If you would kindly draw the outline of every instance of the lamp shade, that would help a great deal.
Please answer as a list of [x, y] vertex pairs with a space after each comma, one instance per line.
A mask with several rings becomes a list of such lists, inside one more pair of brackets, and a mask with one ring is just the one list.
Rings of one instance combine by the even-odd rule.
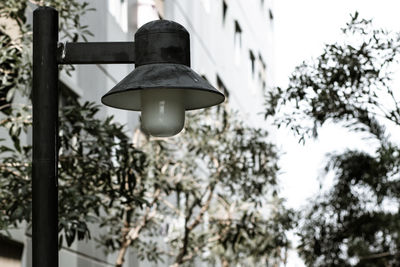
[[222, 103], [224, 100], [224, 95], [212, 86], [204, 79], [188, 67], [181, 64], [174, 64], [163, 63], [159, 64], [150, 64], [139, 66], [107, 93], [102, 98], [102, 103], [108, 106], [122, 109], [138, 111], [142, 111], [141, 94], [145, 91], [156, 89], [166, 91], [171, 90], [175, 91], [177, 90], [181, 91], [183, 105], [185, 110], [191, 110], [205, 108]]

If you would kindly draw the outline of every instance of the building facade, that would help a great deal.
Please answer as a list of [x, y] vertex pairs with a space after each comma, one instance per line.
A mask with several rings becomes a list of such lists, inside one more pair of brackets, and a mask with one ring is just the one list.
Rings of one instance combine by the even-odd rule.
[[[260, 113], [263, 107], [263, 94], [273, 85], [274, 45], [273, 32], [274, 20], [272, 0], [110, 0], [89, 0], [90, 5], [97, 10], [86, 14], [81, 24], [88, 25], [94, 35], [88, 41], [132, 41], [135, 31], [146, 22], [157, 19], [173, 20], [181, 24], [189, 31], [191, 38], [191, 62], [192, 68], [225, 94], [232, 108], [238, 110], [244, 120], [254, 127], [265, 123]], [[63, 71], [60, 76], [63, 85], [76, 94], [80, 99], [93, 101], [99, 104], [102, 96], [134, 68], [130, 65], [80, 65], [70, 77]], [[116, 255], [106, 255], [93, 239], [86, 242], [75, 242], [71, 247], [63, 246], [60, 252], [60, 267], [96, 267], [115, 266]], [[25, 225], [21, 225], [20, 229], [11, 231], [12, 240], [0, 240], [0, 267], [31, 267], [31, 246], [30, 231]], [[101, 116], [114, 115], [115, 120], [127, 126], [127, 130], [131, 132], [139, 126], [139, 113], [129, 112], [103, 107]], [[158, 266], [144, 261], [140, 262], [132, 250], [127, 256], [124, 266]], [[98, 236], [99, 230], [92, 226], [92, 237]]]

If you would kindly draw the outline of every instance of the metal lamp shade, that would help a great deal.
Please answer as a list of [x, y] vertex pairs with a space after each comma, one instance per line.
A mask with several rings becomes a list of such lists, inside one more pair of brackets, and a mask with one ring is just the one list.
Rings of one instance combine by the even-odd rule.
[[182, 90], [184, 99], [183, 103], [186, 110], [191, 110], [210, 107], [222, 103], [225, 99], [224, 95], [212, 86], [204, 79], [187, 66], [179, 64], [160, 63], [162, 64], [150, 64], [139, 66], [107, 93], [102, 98], [102, 103], [115, 108], [138, 111], [142, 111], [141, 96], [141, 91], [146, 90], [159, 89], [166, 90], [175, 89]]

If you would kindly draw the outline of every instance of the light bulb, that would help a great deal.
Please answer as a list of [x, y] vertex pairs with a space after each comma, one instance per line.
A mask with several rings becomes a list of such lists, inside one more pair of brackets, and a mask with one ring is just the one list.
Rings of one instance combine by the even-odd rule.
[[176, 135], [183, 129], [185, 117], [185, 111], [182, 90], [174, 89], [149, 89], [141, 91], [142, 129], [152, 136], [161, 137], [166, 137]]

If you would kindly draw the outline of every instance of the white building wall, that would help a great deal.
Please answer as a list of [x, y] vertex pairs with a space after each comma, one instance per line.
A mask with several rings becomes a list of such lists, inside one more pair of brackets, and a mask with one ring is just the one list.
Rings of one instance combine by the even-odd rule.
[[[180, 23], [187, 28], [191, 35], [191, 43], [192, 69], [205, 76], [213, 85], [217, 85], [216, 76], [220, 77], [230, 94], [229, 100], [234, 108], [239, 109], [244, 118], [248, 120], [253, 126], [260, 125], [260, 120], [256, 114], [262, 110], [263, 98], [263, 92], [257, 84], [257, 63], [255, 73], [255, 79], [251, 78], [251, 62], [249, 56], [249, 48], [256, 56], [261, 55], [267, 66], [267, 70], [272, 69], [273, 61], [272, 55], [273, 45], [271, 24], [268, 13], [269, 6], [265, 2], [263, 6], [260, 0], [243, 1], [239, 0], [226, 0], [227, 8], [225, 20], [223, 22], [223, 1], [215, 0], [185, 1], [173, 0], [165, 0], [165, 17]], [[235, 36], [235, 20], [240, 25], [242, 32], [239, 61], [236, 53], [234, 40]], [[269, 74], [266, 82], [271, 85], [273, 75]]]
[[[89, 41], [131, 41], [137, 28], [147, 22], [158, 18], [159, 13], [164, 15], [164, 19], [173, 20], [183, 25], [189, 32], [191, 36], [191, 60], [192, 68], [201, 75], [205, 76], [208, 81], [217, 87], [217, 76], [221, 79], [229, 93], [229, 101], [234, 108], [239, 110], [245, 120], [253, 126], [260, 126], [266, 123], [260, 114], [263, 108], [263, 90], [258, 79], [258, 75], [261, 65], [258, 60], [260, 54], [266, 66], [266, 72], [265, 76], [266, 88], [274, 85], [273, 74], [274, 57], [273, 22], [270, 15], [273, 10], [272, 0], [225, 0], [227, 7], [225, 19], [223, 19], [223, 0], [91, 0], [89, 4], [97, 10], [86, 14], [82, 21], [82, 25], [89, 25], [89, 29], [94, 33], [94, 37], [88, 37]], [[71, 77], [62, 72], [61, 80], [84, 100], [89, 100], [101, 105], [100, 98], [134, 68], [130, 65], [78, 65], [75, 72]], [[93, 239], [86, 242], [75, 242], [70, 248], [64, 247], [60, 252], [60, 267], [96, 267], [115, 266], [116, 255], [105, 255]], [[127, 125], [127, 130], [131, 131], [138, 126], [138, 112], [128, 112], [104, 107], [101, 111], [101, 116], [114, 115], [116, 121]], [[14, 239], [24, 244], [24, 250], [22, 258], [22, 267], [31, 267], [31, 241], [29, 232], [23, 224], [20, 229], [11, 232]], [[129, 252], [124, 266], [157, 266], [146, 262], [139, 263], [134, 252]], [[235, 48], [235, 20], [241, 27], [241, 50]], [[250, 48], [255, 57], [255, 72], [253, 77], [251, 71]], [[100, 235], [100, 230], [92, 226], [92, 237]], [[162, 4], [164, 10], [157, 10], [156, 1]]]

